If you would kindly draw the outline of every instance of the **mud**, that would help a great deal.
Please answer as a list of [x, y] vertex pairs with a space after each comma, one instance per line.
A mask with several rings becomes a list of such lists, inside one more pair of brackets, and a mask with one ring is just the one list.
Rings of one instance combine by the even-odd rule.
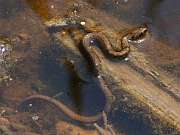
[[[141, 134], [154, 135], [179, 134], [180, 130], [180, 109], [179, 101], [180, 97], [179, 74], [179, 65], [180, 56], [178, 35], [179, 37], [178, 22], [178, 7], [170, 8], [173, 4], [178, 6], [178, 2], [174, 0], [168, 4], [168, 0], [163, 0], [156, 2], [148, 0], [144, 1], [139, 0], [129, 1], [118, 0], [114, 1], [104, 0], [100, 2], [91, 0], [86, 1], [77, 1], [71, 0], [65, 1], [61, 0], [59, 1], [55, 0], [49, 1], [19, 0], [9, 1], [0, 1], [0, 34], [12, 42], [13, 48], [10, 57], [13, 61], [13, 65], [10, 69], [6, 70], [2, 68], [6, 76], [12, 78], [0, 86], [0, 134], [18, 135], [23, 134], [31, 135], [46, 134], [52, 135], [61, 133], [68, 134], [98, 134], [96, 129], [91, 125], [80, 123], [69, 118], [52, 105], [37, 101], [26, 105], [26, 111], [22, 112], [18, 112], [18, 105], [24, 98], [34, 94], [42, 94], [47, 95], [62, 101], [79, 114], [91, 115], [101, 111], [105, 102], [100, 85], [96, 83], [96, 78], [89, 67], [89, 63], [77, 46], [77, 40], [83, 37], [74, 37], [62, 31], [55, 33], [50, 33], [47, 29], [47, 22], [53, 18], [61, 19], [70, 17], [82, 21], [81, 18], [88, 18], [93, 20], [98, 26], [101, 25], [106, 32], [110, 31], [113, 33], [124, 32], [146, 22], [150, 31], [150, 35], [145, 42], [138, 44], [131, 44], [131, 49], [130, 53], [126, 59], [108, 58], [99, 48], [95, 47], [94, 50], [102, 63], [98, 71], [116, 98], [112, 110], [108, 115], [108, 123], [111, 123], [117, 134], [136, 135]], [[103, 121], [98, 121], [98, 124], [103, 125]], [[65, 129], [59, 130], [63, 125], [65, 125]], [[66, 130], [67, 125], [72, 127]], [[65, 124], [60, 122], [66, 120]]]

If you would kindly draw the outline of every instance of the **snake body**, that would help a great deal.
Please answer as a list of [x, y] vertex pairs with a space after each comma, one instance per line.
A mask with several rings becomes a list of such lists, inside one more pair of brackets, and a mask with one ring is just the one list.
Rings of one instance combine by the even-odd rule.
[[[114, 48], [113, 47], [113, 46], [105, 34], [101, 32], [97, 32], [89, 33], [88, 34], [84, 36], [83, 41], [83, 46], [85, 49], [89, 54], [89, 55], [93, 56], [94, 51], [92, 53], [87, 50], [89, 50], [88, 48], [92, 46], [94, 44], [93, 41], [97, 40], [99, 42], [98, 47], [100, 48], [106, 53], [112, 56], [117, 57], [121, 57], [126, 56], [128, 55], [130, 51], [130, 47], [129, 42], [134, 43], [140, 43], [145, 40], [145, 39], [147, 32], [147, 27], [145, 26], [141, 26], [143, 27], [139, 27], [132, 30], [123, 35], [122, 38], [118, 38], [116, 43], [120, 49]], [[94, 61], [93, 63], [95, 63]]]
[[103, 111], [95, 115], [91, 116], [83, 116], [76, 113], [70, 109], [60, 101], [55, 99], [48, 96], [40, 95], [33, 95], [28, 97], [21, 101], [20, 105], [19, 103], [19, 108], [20, 108], [25, 104], [33, 100], [40, 100], [45, 101], [54, 105], [61, 110], [61, 111], [72, 119], [78, 121], [82, 122], [89, 123], [95, 122], [101, 119], [103, 115], [103, 112], [107, 113], [108, 112], [111, 110], [111, 105], [113, 101], [113, 96], [111, 92], [106, 85], [102, 77], [98, 74], [99, 68], [101, 61], [101, 60], [96, 53], [93, 48], [92, 45], [94, 45], [93, 42], [94, 40], [98, 40], [100, 42], [99, 47], [109, 54], [116, 57], [119, 56], [121, 57], [128, 54], [130, 50], [130, 47], [128, 43], [129, 41], [127, 40], [131, 40], [132, 42], [139, 38], [138, 36], [140, 36], [141, 38], [142, 30], [140, 32], [140, 29], [136, 29], [130, 33], [125, 35], [118, 41], [116, 42], [122, 46], [122, 50], [121, 51], [117, 51], [113, 49], [111, 44], [107, 37], [102, 33], [100, 32], [95, 32], [86, 34], [83, 38], [82, 43], [83, 46], [86, 51], [90, 57], [91, 61], [91, 62], [94, 66], [97, 74], [98, 80], [102, 88], [102, 90], [105, 96], [106, 102], [105, 106]]
[[[122, 45], [122, 49], [119, 51], [117, 51], [113, 49], [111, 44], [107, 37], [102, 33], [100, 32], [93, 32], [95, 33], [90, 33], [84, 36], [83, 41], [83, 47], [86, 48], [86, 52], [88, 49], [87, 47], [92, 47], [90, 46], [94, 43], [92, 42], [96, 40], [100, 43], [98, 44], [101, 49], [106, 53], [112, 56], [117, 57], [124, 56], [128, 54], [130, 50], [130, 47], [127, 41], [127, 40], [122, 39], [126, 37], [123, 37], [119, 44]], [[117, 43], [119, 41], [118, 39]], [[90, 51], [89, 54], [91, 54]]]

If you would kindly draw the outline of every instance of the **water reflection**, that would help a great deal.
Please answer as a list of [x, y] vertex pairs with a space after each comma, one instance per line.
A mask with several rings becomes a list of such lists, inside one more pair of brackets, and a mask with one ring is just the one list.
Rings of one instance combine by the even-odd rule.
[[103, 92], [102, 93], [100, 84], [96, 83], [96, 80], [93, 80], [93, 81], [89, 83], [84, 82], [78, 75], [73, 66], [67, 59], [63, 57], [61, 61], [57, 61], [55, 60], [61, 56], [61, 52], [60, 51], [59, 53], [57, 48], [53, 50], [49, 49], [45, 49], [44, 51], [41, 51], [41, 56], [39, 61], [40, 65], [40, 80], [49, 87], [48, 88], [42, 91], [42, 94], [53, 96], [59, 94], [57, 93], [61, 93], [63, 94], [57, 97], [58, 96], [55, 97], [62, 101], [75, 111], [81, 114], [92, 115], [102, 111], [103, 108], [105, 103], [105, 98]]
[[70, 81], [69, 79], [70, 83], [70, 92], [69, 94], [73, 101], [74, 101], [75, 107], [76, 108], [77, 108], [78, 113], [82, 112], [83, 108], [82, 103], [83, 103], [83, 99], [82, 90], [83, 83], [81, 79], [77, 74], [78, 73], [74, 70], [74, 66], [70, 61], [66, 60], [68, 61], [65, 61], [66, 67], [68, 70], [71, 76]]

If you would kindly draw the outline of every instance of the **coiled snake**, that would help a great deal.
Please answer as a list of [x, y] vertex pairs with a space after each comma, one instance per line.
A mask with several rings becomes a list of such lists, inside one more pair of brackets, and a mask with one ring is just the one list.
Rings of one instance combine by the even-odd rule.
[[[106, 113], [110, 111], [111, 109], [111, 105], [113, 100], [113, 96], [110, 89], [106, 86], [104, 81], [102, 77], [98, 74], [98, 66], [101, 61], [99, 57], [96, 54], [93, 48], [94, 45], [97, 45], [93, 42], [97, 39], [100, 43], [98, 47], [102, 49], [109, 54], [116, 57], [123, 57], [127, 55], [130, 51], [130, 47], [129, 42], [138, 42], [144, 38], [144, 33], [148, 32], [147, 31], [147, 27], [140, 27], [136, 29], [135, 29], [128, 33], [124, 35], [121, 39], [117, 40], [117, 44], [121, 46], [122, 49], [118, 51], [113, 49], [113, 48], [110, 42], [106, 36], [103, 33], [99, 32], [94, 32], [86, 34], [83, 38], [82, 43], [83, 47], [86, 51], [90, 58], [91, 62], [94, 66], [97, 74], [98, 80], [102, 88], [102, 90], [105, 96], [106, 102], [105, 106], [103, 111]], [[82, 116], [76, 113], [70, 109], [60, 101], [47, 96], [41, 95], [33, 95], [31, 96], [30, 96], [21, 101], [20, 105], [19, 103], [19, 108], [22, 108], [23, 105], [33, 100], [40, 100], [45, 101], [54, 105], [58, 108], [68, 116], [72, 119], [77, 121], [89, 123], [95, 122], [101, 119], [102, 117], [102, 112], [99, 113], [93, 116]]]

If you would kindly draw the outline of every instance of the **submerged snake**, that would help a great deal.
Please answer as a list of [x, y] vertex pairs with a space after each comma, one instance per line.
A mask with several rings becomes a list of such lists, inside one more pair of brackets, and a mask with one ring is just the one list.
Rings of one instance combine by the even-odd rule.
[[[64, 113], [72, 119], [75, 120], [82, 122], [90, 123], [95, 122], [101, 119], [103, 115], [103, 112], [108, 113], [111, 109], [111, 105], [113, 101], [113, 96], [111, 92], [108, 88], [103, 79], [99, 74], [99, 68], [101, 61], [101, 60], [94, 50], [93, 46], [95, 45], [97, 46], [109, 54], [116, 57], [118, 56], [121, 57], [128, 55], [130, 51], [129, 41], [130, 42], [140, 42], [144, 40], [144, 35], [147, 31], [147, 27], [140, 27], [125, 35], [119, 40], [117, 42], [122, 48], [122, 50], [118, 51], [114, 50], [109, 40], [108, 39], [103, 33], [99, 32], [95, 32], [86, 34], [83, 38], [82, 43], [83, 47], [89, 56], [91, 62], [95, 68], [97, 75], [96, 73], [99, 82], [101, 86], [106, 99], [106, 103], [102, 112], [92, 116], [83, 116], [79, 114], [76, 113], [70, 109], [60, 101], [50, 97], [42, 95], [33, 95], [28, 97], [21, 101], [20, 105], [19, 103], [19, 108], [22, 108], [24, 104], [33, 100], [40, 100], [45, 101], [54, 105], [58, 108]], [[94, 41], [96, 40], [100, 42], [101, 43], [96, 45]]]

